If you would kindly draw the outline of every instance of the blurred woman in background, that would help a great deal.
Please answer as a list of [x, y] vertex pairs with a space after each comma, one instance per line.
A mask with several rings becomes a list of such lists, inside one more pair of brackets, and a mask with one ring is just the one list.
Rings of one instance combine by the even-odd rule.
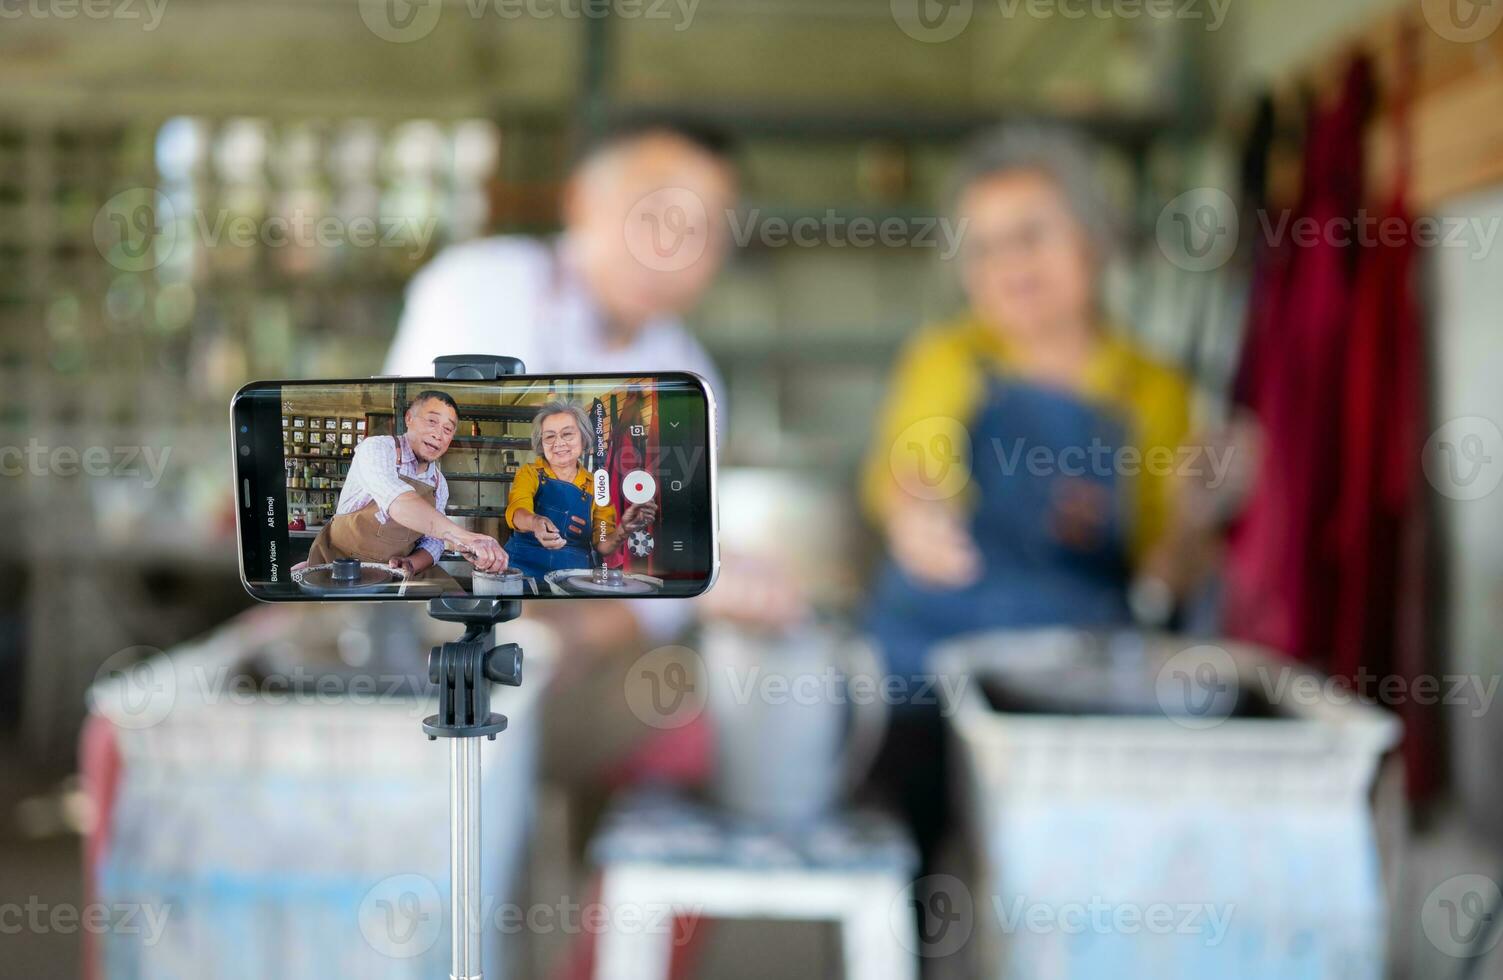
[[[960, 271], [967, 312], [921, 331], [900, 356], [863, 472], [863, 504], [885, 537], [889, 559], [877, 584], [868, 623], [893, 675], [910, 678], [925, 671], [928, 652], [941, 640], [982, 630], [1060, 625], [1106, 629], [1131, 622], [1129, 594], [1135, 575], [1156, 584], [1144, 594], [1162, 594], [1175, 577], [1171, 481], [1188, 424], [1191, 388], [1178, 371], [1156, 362], [1107, 322], [1099, 306], [1100, 280], [1112, 243], [1111, 207], [1101, 194], [1089, 146], [1065, 132], [1011, 129], [979, 141], [962, 167], [955, 201], [963, 242]], [[878, 772], [908, 812], [927, 856], [944, 823], [940, 714], [931, 703], [898, 710]]]

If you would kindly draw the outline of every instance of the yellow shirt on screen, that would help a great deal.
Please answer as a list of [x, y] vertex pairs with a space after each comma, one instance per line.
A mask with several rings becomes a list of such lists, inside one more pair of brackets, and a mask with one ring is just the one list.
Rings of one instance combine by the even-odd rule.
[[[514, 517], [519, 508], [535, 513], [535, 498], [543, 476], [553, 479], [560, 479], [547, 463], [540, 458], [520, 468], [514, 477], [505, 512], [506, 524], [515, 529]], [[612, 505], [600, 505], [594, 501], [593, 479], [591, 471], [581, 464], [576, 471], [573, 484], [582, 490], [591, 501], [591, 522], [593, 529], [593, 540], [598, 541], [601, 536], [613, 532], [617, 523], [616, 508]], [[559, 532], [567, 534], [569, 529], [560, 527]]]
[[[989, 376], [1016, 373], [1016, 356], [1001, 333], [969, 315], [922, 330], [905, 348], [898, 360], [862, 471], [862, 503], [869, 517], [881, 525], [903, 491], [905, 457], [892, 449], [910, 429], [934, 419], [952, 419], [969, 426], [981, 408]], [[1175, 451], [1188, 436], [1191, 388], [1182, 373], [1153, 360], [1128, 341], [1108, 333], [1100, 343], [1074, 392], [1077, 396], [1112, 413], [1126, 424], [1127, 442], [1144, 454], [1159, 446]], [[1154, 475], [1144, 466], [1128, 485], [1133, 495], [1131, 539], [1134, 557], [1140, 556], [1162, 536], [1168, 523], [1173, 494], [1172, 475]]]

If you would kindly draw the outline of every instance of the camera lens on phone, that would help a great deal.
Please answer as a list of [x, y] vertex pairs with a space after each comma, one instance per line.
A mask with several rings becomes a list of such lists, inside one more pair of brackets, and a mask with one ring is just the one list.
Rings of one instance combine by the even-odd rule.
[[250, 453], [250, 446], [247, 444], [242, 444], [239, 451], [242, 456], [248, 456]]

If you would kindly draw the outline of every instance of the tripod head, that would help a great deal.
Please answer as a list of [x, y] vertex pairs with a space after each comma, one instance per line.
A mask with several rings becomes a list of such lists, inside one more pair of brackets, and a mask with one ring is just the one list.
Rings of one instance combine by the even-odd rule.
[[508, 725], [505, 716], [490, 711], [491, 682], [517, 687], [521, 684], [523, 654], [520, 646], [514, 643], [492, 646], [491, 630], [496, 624], [514, 619], [520, 614], [520, 602], [512, 600], [459, 598], [430, 599], [428, 611], [435, 619], [465, 624], [465, 632], [460, 639], [431, 648], [428, 660], [430, 680], [439, 687], [439, 713], [424, 719], [423, 728], [430, 739], [486, 737], [492, 739]]

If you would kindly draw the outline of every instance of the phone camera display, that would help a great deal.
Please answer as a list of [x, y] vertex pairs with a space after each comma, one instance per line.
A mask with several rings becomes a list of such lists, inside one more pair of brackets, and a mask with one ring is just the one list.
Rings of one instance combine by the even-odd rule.
[[[703, 591], [713, 575], [709, 405], [702, 387], [688, 376], [513, 377], [493, 382], [414, 380], [284, 383], [259, 398], [253, 425], [240, 424], [240, 457], [254, 460], [253, 528], [256, 573], [248, 577], [253, 592], [266, 599], [425, 598], [441, 595], [502, 595], [526, 598], [689, 596]], [[280, 431], [280, 454], [261, 444]]]

